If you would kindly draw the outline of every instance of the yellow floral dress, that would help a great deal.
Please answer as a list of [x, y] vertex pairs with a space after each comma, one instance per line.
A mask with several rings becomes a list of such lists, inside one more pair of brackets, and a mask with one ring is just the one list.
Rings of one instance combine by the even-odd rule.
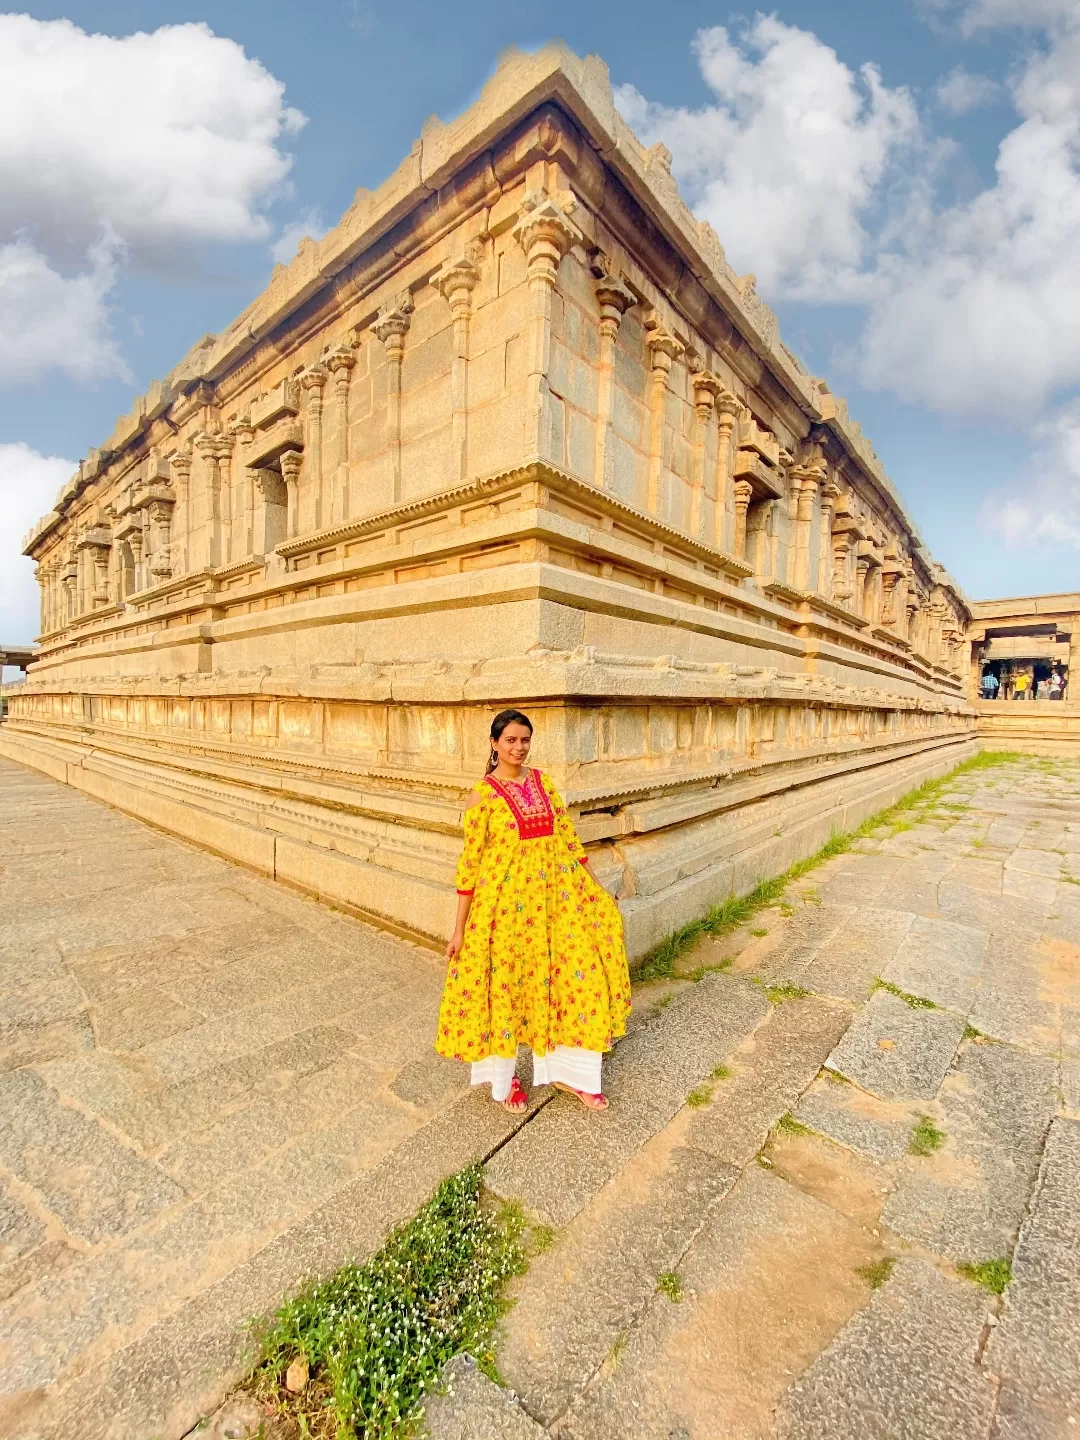
[[625, 1031], [630, 1007], [630, 987], [621, 918], [615, 901], [588, 872], [587, 859], [559, 793], [547, 776], [529, 769], [519, 782], [503, 782], [489, 776], [475, 787], [482, 798], [464, 812], [465, 845], [457, 870], [458, 894], [474, 894], [461, 951], [449, 965], [440, 1011], [436, 1051], [461, 1061], [479, 1061], [490, 1056], [513, 1057], [523, 1041], [540, 1057], [561, 1045], [603, 1052]]

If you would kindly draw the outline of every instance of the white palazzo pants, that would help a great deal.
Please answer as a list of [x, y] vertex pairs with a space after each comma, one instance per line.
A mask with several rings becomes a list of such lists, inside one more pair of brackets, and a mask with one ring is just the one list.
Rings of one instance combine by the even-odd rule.
[[[533, 1055], [533, 1085], [562, 1084], [588, 1094], [602, 1094], [602, 1052], [586, 1050], [576, 1047], [559, 1046], [544, 1056]], [[516, 1067], [516, 1057], [489, 1056], [471, 1065], [471, 1085], [476, 1086], [490, 1083], [493, 1100], [502, 1101], [508, 1097]]]

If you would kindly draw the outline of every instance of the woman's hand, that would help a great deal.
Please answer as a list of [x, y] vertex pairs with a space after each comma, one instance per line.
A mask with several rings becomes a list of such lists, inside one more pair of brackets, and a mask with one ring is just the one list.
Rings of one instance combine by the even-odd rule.
[[445, 958], [450, 961], [454, 960], [460, 952], [463, 944], [463, 930], [460, 928], [456, 928], [447, 945], [445, 952]]

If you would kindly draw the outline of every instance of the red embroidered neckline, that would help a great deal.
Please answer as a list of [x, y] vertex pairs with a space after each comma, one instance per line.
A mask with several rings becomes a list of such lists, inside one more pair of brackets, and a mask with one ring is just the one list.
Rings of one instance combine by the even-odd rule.
[[542, 784], [539, 770], [528, 770], [524, 779], [517, 782], [503, 782], [490, 775], [485, 777], [487, 783], [505, 800], [514, 816], [520, 836], [523, 840], [551, 836], [554, 832], [554, 815], [550, 801]]

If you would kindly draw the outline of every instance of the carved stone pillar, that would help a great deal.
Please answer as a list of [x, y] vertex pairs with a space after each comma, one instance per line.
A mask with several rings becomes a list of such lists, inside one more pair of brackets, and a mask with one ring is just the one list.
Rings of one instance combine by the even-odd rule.
[[[715, 482], [714, 543], [718, 550], [728, 549], [726, 542], [728, 504], [731, 481], [733, 456], [733, 438], [737, 422], [744, 408], [735, 395], [723, 390], [716, 399], [717, 423], [717, 452]], [[734, 549], [734, 539], [730, 546]]]
[[[401, 436], [401, 378], [405, 336], [408, 331], [414, 306], [411, 296], [406, 290], [380, 312], [371, 329], [385, 348], [387, 373], [386, 392], [386, 436], [389, 455], [391, 500], [395, 503], [402, 499]], [[299, 533], [291, 529], [290, 536]]]
[[472, 308], [472, 293], [480, 279], [479, 260], [482, 254], [482, 248], [477, 242], [465, 256], [447, 262], [429, 282], [438, 289], [449, 305], [453, 324], [454, 344], [451, 374], [451, 452], [450, 478], [452, 483], [464, 483], [468, 474], [468, 393], [469, 337]]
[[598, 410], [595, 448], [594, 483], [598, 488], [610, 491], [614, 488], [614, 459], [611, 442], [615, 387], [615, 348], [618, 331], [623, 316], [636, 302], [636, 297], [615, 275], [604, 272], [596, 280], [595, 288], [599, 309], [600, 354], [599, 361]]
[[230, 427], [229, 436], [235, 447], [239, 444], [240, 452], [237, 464], [232, 467], [232, 487], [235, 498], [235, 516], [232, 539], [232, 560], [240, 559], [255, 553], [254, 538], [256, 501], [254, 484], [251, 470], [244, 460], [244, 454], [253, 442], [255, 432], [247, 415], [239, 419]]
[[349, 397], [351, 372], [356, 363], [356, 355], [350, 347], [340, 347], [325, 357], [325, 363], [334, 380], [337, 414], [337, 445], [330, 499], [330, 524], [336, 524], [348, 519], [349, 449]]
[[281, 474], [287, 492], [287, 515], [286, 538], [293, 539], [300, 535], [299, 522], [299, 484], [303, 461], [302, 451], [295, 449], [284, 451], [280, 458]]
[[76, 592], [78, 572], [78, 566], [75, 559], [71, 559], [61, 568], [61, 586], [64, 593], [63, 608], [63, 623], [68, 624], [75, 618], [77, 605]]
[[648, 485], [646, 508], [651, 515], [660, 515], [663, 462], [663, 438], [667, 391], [672, 364], [683, 352], [683, 345], [664, 328], [660, 317], [654, 310], [645, 320], [646, 344], [650, 353], [651, 370], [650, 391], [650, 435]]
[[187, 573], [190, 568], [190, 535], [191, 529], [190, 484], [191, 454], [189, 450], [180, 450], [171, 457], [171, 468], [176, 495], [176, 512], [173, 523], [178, 535], [178, 550], [173, 569], [179, 573]]
[[149, 568], [153, 583], [161, 583], [170, 577], [172, 572], [171, 555], [171, 520], [173, 504], [165, 500], [152, 500], [147, 508], [150, 525], [150, 549]]
[[751, 484], [745, 480], [738, 480], [733, 485], [735, 518], [733, 553], [737, 559], [746, 559], [747, 513], [753, 492]]
[[819, 485], [825, 480], [825, 466], [823, 461], [815, 461], [793, 468], [791, 472], [792, 480], [798, 487], [796, 510], [795, 556], [793, 584], [795, 588], [806, 592], [810, 588], [812, 557], [812, 530], [815, 502]]
[[723, 384], [715, 374], [707, 371], [697, 371], [691, 377], [694, 400], [693, 463], [689, 533], [696, 538], [703, 538], [705, 490], [706, 449], [709, 424], [719, 396], [723, 391]]
[[851, 572], [851, 559], [856, 542], [854, 534], [849, 529], [832, 534], [833, 571], [832, 588], [832, 599], [850, 608], [856, 591]]
[[870, 561], [865, 557], [859, 557], [856, 563], [856, 577], [854, 603], [856, 612], [867, 619], [867, 602], [866, 583], [870, 568]]
[[820, 504], [820, 525], [818, 555], [818, 593], [827, 599], [834, 598], [834, 571], [832, 547], [832, 530], [836, 506], [842, 494], [840, 487], [830, 477], [822, 486]]
[[322, 443], [323, 390], [329, 373], [322, 365], [314, 365], [299, 376], [306, 398], [305, 417], [304, 472], [300, 493], [300, 533], [305, 534], [321, 529], [327, 522], [329, 503], [324, 493]]
[[221, 436], [216, 432], [202, 431], [195, 438], [195, 446], [202, 458], [202, 503], [199, 516], [203, 531], [200, 545], [197, 535], [193, 538], [201, 553], [201, 568], [214, 569], [222, 565], [225, 552], [223, 545], [219, 447]]
[[760, 584], [774, 579], [774, 561], [772, 541], [774, 537], [775, 514], [778, 503], [774, 498], [752, 502], [747, 513], [746, 530], [746, 561], [751, 564]]
[[553, 199], [531, 195], [526, 198], [524, 211], [513, 232], [527, 257], [527, 279], [532, 299], [530, 330], [526, 411], [525, 459], [546, 459], [562, 464], [563, 454], [554, 455], [551, 435], [549, 382], [552, 300], [561, 259], [584, 235]]

